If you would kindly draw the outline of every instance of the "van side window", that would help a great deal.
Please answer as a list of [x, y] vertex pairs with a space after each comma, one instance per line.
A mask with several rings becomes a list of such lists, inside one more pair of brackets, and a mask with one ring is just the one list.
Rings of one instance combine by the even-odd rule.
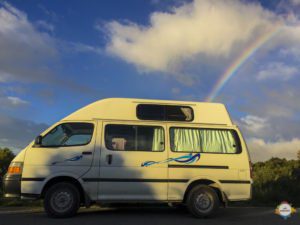
[[200, 130], [199, 129], [187, 128], [171, 128], [170, 131], [170, 136], [171, 150], [177, 152], [201, 152]]
[[209, 129], [187, 128], [171, 128], [170, 132], [171, 150], [175, 152], [194, 152], [213, 153], [234, 154], [240, 152], [240, 143], [237, 135], [234, 130], [218, 129]]
[[143, 104], [139, 104], [137, 107], [137, 117], [142, 120], [149, 120], [170, 121], [184, 121], [189, 122], [193, 120], [194, 118], [193, 110], [191, 107], [185, 106], [181, 106], [161, 105]]
[[42, 142], [41, 146], [44, 147], [51, 147], [68, 146], [72, 146], [85, 145], [89, 143], [92, 137], [93, 131], [93, 124], [87, 123], [65, 123], [59, 125], [53, 129], [42, 138]]
[[110, 150], [137, 151], [149, 151], [155, 152], [164, 151], [164, 131], [162, 127], [154, 126], [127, 125], [121, 125], [109, 124], [111, 125], [106, 125], [105, 130], [105, 142], [106, 148]]

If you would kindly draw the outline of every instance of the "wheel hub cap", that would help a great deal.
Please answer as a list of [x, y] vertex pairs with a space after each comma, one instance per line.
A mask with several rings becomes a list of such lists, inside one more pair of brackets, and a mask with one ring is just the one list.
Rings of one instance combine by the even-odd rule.
[[54, 209], [59, 212], [63, 212], [68, 210], [71, 206], [73, 201], [71, 194], [67, 192], [60, 191], [60, 192], [55, 193], [52, 199], [51, 200], [51, 204]]
[[196, 207], [200, 210], [207, 210], [211, 205], [211, 200], [208, 195], [204, 194], [199, 194], [196, 199], [196, 203], [195, 201]]

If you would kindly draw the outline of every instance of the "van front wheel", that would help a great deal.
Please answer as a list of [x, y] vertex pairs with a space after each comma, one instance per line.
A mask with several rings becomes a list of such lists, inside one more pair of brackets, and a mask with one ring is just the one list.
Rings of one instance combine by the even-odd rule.
[[80, 206], [80, 195], [78, 189], [73, 184], [65, 182], [63, 182], [52, 185], [46, 192], [44, 200], [44, 207], [46, 212], [50, 217], [61, 218], [73, 216], [76, 214]]
[[219, 199], [217, 193], [211, 187], [204, 185], [200, 185], [196, 186], [189, 192], [187, 200], [187, 206], [189, 210], [194, 216], [202, 218], [209, 217], [213, 215], [217, 210], [219, 207]]

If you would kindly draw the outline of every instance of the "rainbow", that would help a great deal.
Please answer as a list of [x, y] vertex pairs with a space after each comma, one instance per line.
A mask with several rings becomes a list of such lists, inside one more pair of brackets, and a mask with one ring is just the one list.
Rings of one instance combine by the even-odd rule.
[[243, 66], [247, 60], [257, 52], [262, 46], [276, 35], [281, 29], [281, 23], [277, 23], [277, 24], [267, 31], [260, 36], [237, 57], [225, 71], [221, 76], [220, 78], [214, 86], [212, 90], [209, 94], [205, 99], [205, 101], [210, 102], [214, 100], [215, 98], [220, 92], [229, 80], [236, 75], [239, 68]]

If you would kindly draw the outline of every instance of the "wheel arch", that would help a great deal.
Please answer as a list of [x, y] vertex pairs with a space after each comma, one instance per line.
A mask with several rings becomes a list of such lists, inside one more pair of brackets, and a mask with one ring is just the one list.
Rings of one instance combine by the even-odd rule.
[[183, 199], [183, 203], [186, 203], [186, 200], [189, 193], [195, 186], [200, 185], [206, 185], [214, 189], [216, 192], [219, 198], [219, 199], [223, 204], [227, 204], [227, 200], [228, 201], [226, 196], [222, 189], [222, 187], [219, 181], [213, 179], [205, 178], [198, 178], [194, 179], [189, 182], [185, 191]]
[[67, 182], [73, 184], [78, 190], [80, 194], [80, 202], [85, 204], [87, 196], [86, 195], [82, 185], [78, 180], [73, 177], [69, 176], [57, 176], [48, 180], [43, 187], [40, 197], [43, 198], [45, 197], [45, 194], [49, 188], [55, 184], [62, 182]]

